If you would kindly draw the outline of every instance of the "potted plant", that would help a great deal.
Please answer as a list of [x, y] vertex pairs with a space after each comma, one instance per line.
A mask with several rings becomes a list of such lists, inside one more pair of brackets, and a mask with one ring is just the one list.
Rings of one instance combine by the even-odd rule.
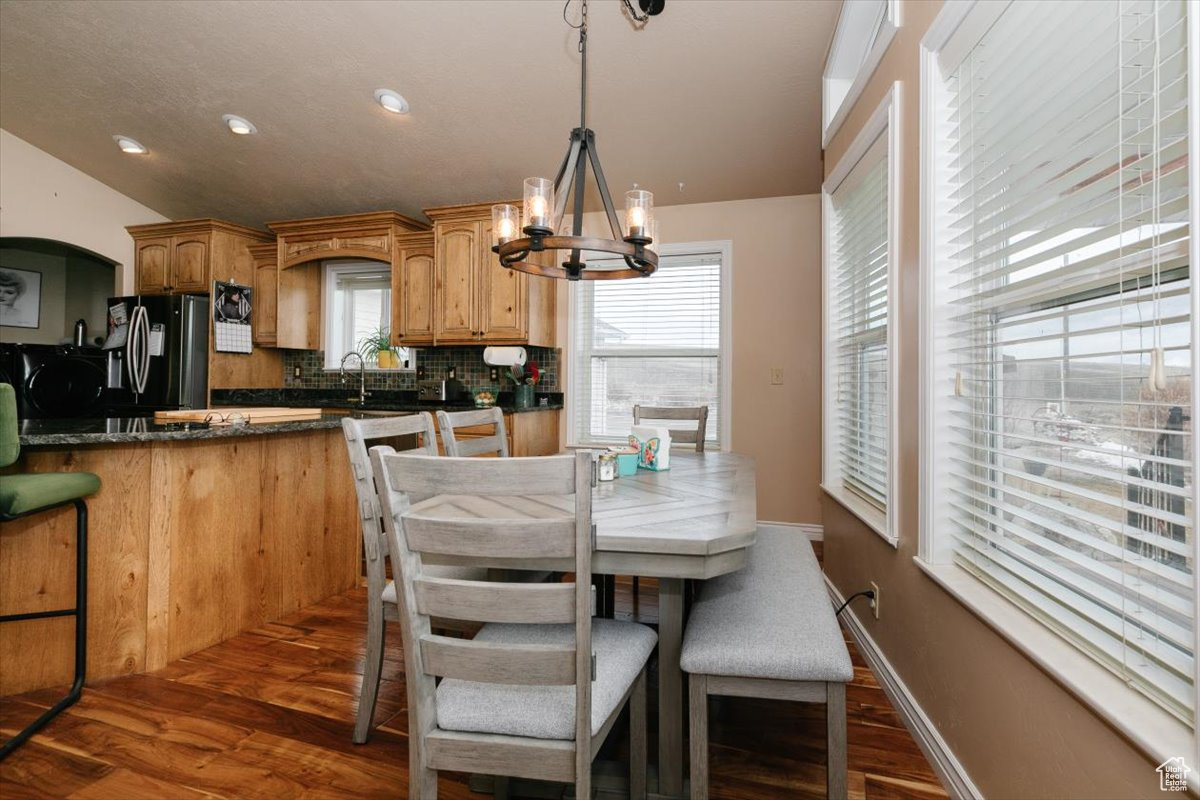
[[513, 365], [510, 369], [509, 377], [514, 381], [514, 407], [519, 408], [528, 408], [533, 406], [534, 394], [535, 387], [540, 379], [540, 371], [536, 362], [530, 361], [525, 366]]
[[380, 326], [358, 342], [358, 351], [365, 361], [374, 360], [377, 366], [382, 369], [389, 369], [398, 366], [397, 362], [391, 349], [390, 332], [389, 328]]

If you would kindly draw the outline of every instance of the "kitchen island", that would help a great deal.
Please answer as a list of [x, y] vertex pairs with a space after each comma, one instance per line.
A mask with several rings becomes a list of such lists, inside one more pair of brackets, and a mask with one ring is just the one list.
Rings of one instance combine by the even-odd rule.
[[[103, 488], [89, 500], [88, 680], [149, 671], [352, 587], [359, 574], [360, 537], [355, 511], [355, 495], [338, 413], [314, 420], [243, 426], [157, 425], [145, 419], [25, 421], [21, 432], [22, 456], [9, 472], [89, 471], [99, 475]], [[75, 545], [73, 509], [5, 523], [0, 542], [0, 610], [13, 614], [67, 607], [73, 604]], [[0, 696], [70, 682], [73, 619], [56, 618], [13, 622], [0, 627]]]

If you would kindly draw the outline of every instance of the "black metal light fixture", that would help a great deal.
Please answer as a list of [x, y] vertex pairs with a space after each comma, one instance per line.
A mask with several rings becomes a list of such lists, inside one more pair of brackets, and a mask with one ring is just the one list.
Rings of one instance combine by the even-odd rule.
[[[522, 211], [510, 204], [492, 206], [493, 248], [503, 266], [531, 274], [571, 280], [614, 279], [649, 276], [657, 269], [658, 254], [649, 248], [656, 232], [652, 192], [636, 188], [626, 193], [624, 227], [617, 216], [596, 149], [594, 132], [586, 126], [587, 51], [587, 0], [583, 0], [582, 21], [577, 27], [580, 31], [579, 50], [581, 54], [581, 123], [571, 132], [569, 147], [554, 181], [543, 178], [525, 178]], [[612, 239], [582, 235], [586, 168], [590, 164], [612, 234]], [[581, 256], [583, 250], [610, 253], [623, 257], [626, 267], [622, 269], [588, 269]], [[559, 266], [534, 263], [528, 260], [531, 254], [548, 250], [567, 250], [570, 256]], [[572, 195], [572, 229], [569, 235], [556, 234], [556, 228], [561, 225], [569, 195]], [[649, 14], [661, 12], [662, 3], [655, 0], [656, 6]]]

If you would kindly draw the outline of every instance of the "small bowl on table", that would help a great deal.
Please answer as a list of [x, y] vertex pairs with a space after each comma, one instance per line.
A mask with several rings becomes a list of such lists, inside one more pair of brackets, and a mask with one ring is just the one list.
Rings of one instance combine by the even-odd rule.
[[498, 400], [499, 394], [499, 388], [495, 386], [482, 386], [473, 390], [473, 395], [474, 405], [478, 408], [489, 408], [495, 406]]

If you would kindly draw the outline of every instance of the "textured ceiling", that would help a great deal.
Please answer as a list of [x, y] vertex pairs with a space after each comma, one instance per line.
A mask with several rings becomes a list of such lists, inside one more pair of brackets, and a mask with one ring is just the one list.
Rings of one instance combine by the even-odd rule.
[[[417, 216], [423, 207], [519, 196], [523, 177], [554, 176], [579, 113], [577, 34], [564, 24], [560, 0], [405, 0], [401, 2], [121, 2], [55, 2], [0, 0], [0, 127], [172, 219], [211, 216], [256, 226], [272, 220], [386, 209]], [[816, 192], [820, 184], [820, 73], [840, 4], [837, 0], [669, 0], [665, 12], [639, 31], [616, 0], [591, 0], [588, 117], [616, 203], [634, 182], [655, 192], [659, 206]], [[374, 104], [373, 91], [391, 87], [409, 100], [413, 113], [398, 118]], [[220, 121], [226, 112], [247, 117], [259, 128], [256, 136], [234, 136]], [[149, 147], [149, 156], [125, 156], [111, 140], [119, 132]], [[567, 13], [577, 20], [578, 0]]]

